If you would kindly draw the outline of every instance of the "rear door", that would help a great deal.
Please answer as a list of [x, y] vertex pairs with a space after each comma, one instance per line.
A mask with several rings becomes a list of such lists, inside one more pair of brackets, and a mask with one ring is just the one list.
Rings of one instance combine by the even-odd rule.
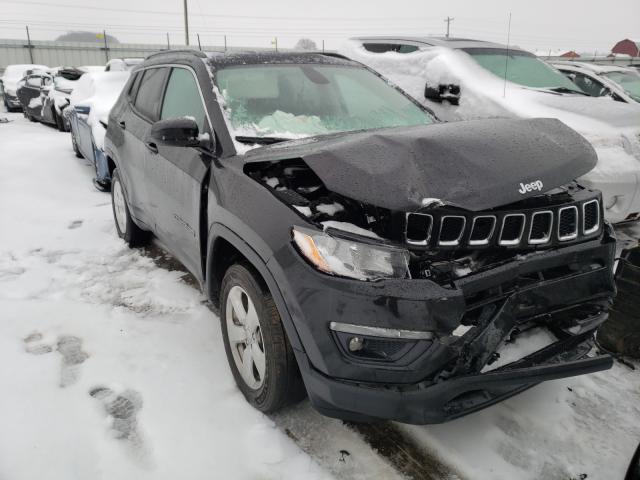
[[[202, 278], [201, 267], [200, 228], [203, 185], [211, 159], [211, 152], [207, 149], [196, 147], [179, 147], [169, 146], [157, 143], [157, 153], [147, 150], [148, 167], [148, 185], [150, 196], [157, 200], [154, 212], [157, 234], [182, 263], [198, 278]], [[194, 118], [201, 134], [212, 135], [210, 124], [206, 111], [202, 94], [194, 71], [190, 67], [175, 67], [171, 69], [160, 113], [161, 120], [188, 116]]]
[[154, 212], [157, 208], [158, 199], [150, 196], [147, 186], [147, 179], [149, 172], [147, 166], [147, 148], [146, 143], [152, 124], [158, 120], [166, 78], [169, 72], [170, 67], [151, 67], [137, 73], [137, 77], [132, 85], [135, 91], [131, 92], [130, 100], [118, 119], [118, 127], [124, 130], [124, 142], [119, 148], [119, 164], [125, 172], [123, 177], [132, 214], [139, 220], [155, 230]]

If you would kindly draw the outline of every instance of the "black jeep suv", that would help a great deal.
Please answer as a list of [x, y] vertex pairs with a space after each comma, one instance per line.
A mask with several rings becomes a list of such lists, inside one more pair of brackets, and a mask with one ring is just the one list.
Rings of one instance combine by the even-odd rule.
[[[313, 405], [325, 415], [358, 420], [385, 418], [414, 423], [436, 423], [471, 413], [544, 381], [610, 368], [611, 357], [591, 354], [594, 329], [605, 320], [614, 291], [612, 269], [615, 241], [603, 218], [600, 194], [581, 187], [573, 181], [594, 167], [596, 154], [583, 138], [557, 120], [485, 120], [445, 124], [370, 69], [341, 56], [316, 53], [276, 53], [204, 54], [190, 50], [154, 54], [136, 69], [110, 114], [105, 148], [112, 175], [112, 201], [117, 233], [132, 246], [147, 240], [150, 231], [194, 274], [212, 304], [219, 309], [227, 356], [237, 384], [249, 402], [262, 411], [271, 411], [308, 394]], [[532, 340], [538, 334], [547, 339], [543, 345]]]

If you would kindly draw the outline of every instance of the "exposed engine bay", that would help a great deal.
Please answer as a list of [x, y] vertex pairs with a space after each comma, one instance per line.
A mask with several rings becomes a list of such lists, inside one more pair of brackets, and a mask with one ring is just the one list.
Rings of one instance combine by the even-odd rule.
[[[470, 212], [437, 199], [425, 199], [425, 206], [417, 212], [395, 211], [353, 199], [329, 190], [317, 174], [301, 159], [250, 163], [245, 166], [245, 172], [256, 181], [266, 187], [281, 201], [322, 229], [334, 228], [363, 236], [370, 236], [408, 249], [410, 253], [409, 270], [412, 278], [429, 278], [444, 286], [459, 278], [489, 269], [540, 250], [559, 246], [560, 242], [550, 239], [557, 229], [559, 235], [565, 226], [553, 221], [553, 211], [572, 209], [563, 215], [575, 213], [575, 218], [568, 218], [568, 228], [578, 230], [579, 223], [591, 222], [589, 237], [600, 233], [600, 203], [594, 203], [594, 212], [584, 210], [578, 215], [579, 209], [573, 205], [577, 199], [585, 198], [587, 203], [594, 202], [594, 194], [573, 182], [565, 186], [512, 204], [481, 212]], [[581, 240], [585, 234], [566, 235], [563, 244]], [[522, 241], [526, 231], [530, 242]], [[592, 213], [589, 219], [585, 213]], [[500, 239], [489, 238], [497, 235]]]

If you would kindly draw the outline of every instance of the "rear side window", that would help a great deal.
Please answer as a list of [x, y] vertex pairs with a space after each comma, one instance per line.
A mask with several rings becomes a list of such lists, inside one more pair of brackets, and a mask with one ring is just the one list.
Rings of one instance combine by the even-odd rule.
[[198, 125], [200, 133], [205, 130], [205, 111], [198, 87], [194, 76], [189, 70], [181, 68], [173, 68], [168, 82], [163, 104], [160, 119], [178, 118], [187, 116], [193, 117]]
[[154, 122], [158, 120], [160, 105], [163, 93], [164, 82], [168, 68], [152, 68], [144, 71], [137, 93], [135, 102], [135, 106], [138, 111], [150, 120]]

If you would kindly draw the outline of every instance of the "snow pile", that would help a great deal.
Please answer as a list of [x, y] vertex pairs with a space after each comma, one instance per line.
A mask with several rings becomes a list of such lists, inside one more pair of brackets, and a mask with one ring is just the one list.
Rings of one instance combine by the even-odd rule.
[[90, 110], [87, 122], [91, 126], [96, 147], [102, 149], [104, 145], [104, 138], [106, 131], [104, 127], [100, 122], [107, 123], [109, 112], [117, 100], [122, 90], [130, 75], [129, 71], [119, 71], [117, 72], [111, 72], [89, 73], [82, 75], [76, 84], [70, 98], [71, 106], [82, 106], [89, 107]]

